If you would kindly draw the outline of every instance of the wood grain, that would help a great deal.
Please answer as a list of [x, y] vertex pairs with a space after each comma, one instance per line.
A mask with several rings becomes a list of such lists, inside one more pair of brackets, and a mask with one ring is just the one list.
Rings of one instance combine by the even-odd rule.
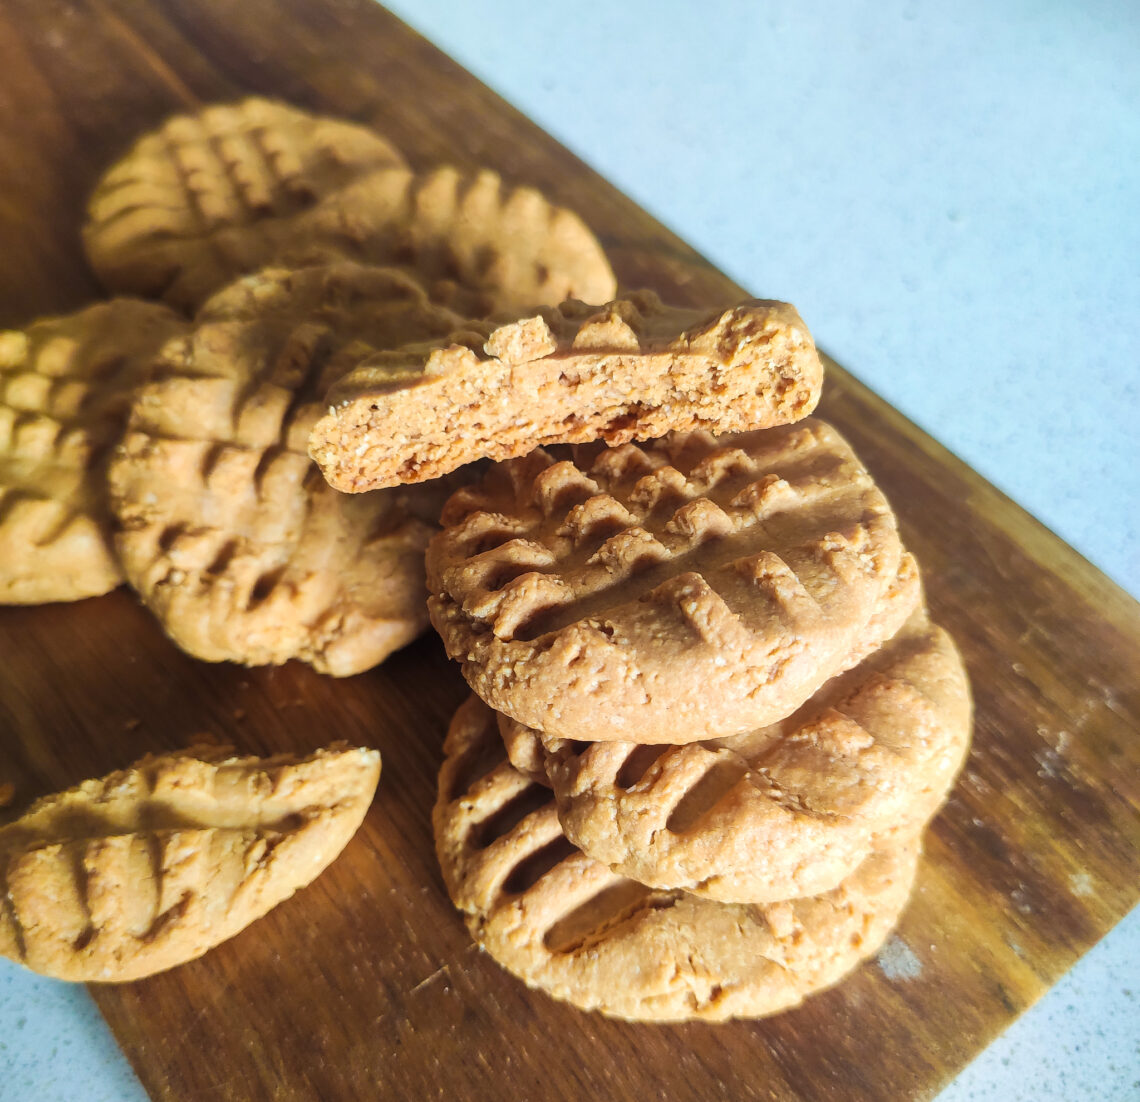
[[[34, 796], [125, 764], [147, 750], [178, 747], [203, 730], [252, 752], [310, 748], [337, 737], [379, 746], [385, 762], [379, 796], [359, 836], [317, 883], [203, 960], [149, 980], [93, 993], [147, 1089], [155, 1099], [570, 1098], [904, 1099], [929, 1097], [1114, 924], [1140, 896], [1140, 611], [1134, 602], [1004, 497], [832, 363], [822, 412], [848, 436], [892, 500], [925, 571], [932, 611], [963, 646], [977, 699], [976, 741], [959, 786], [930, 833], [918, 888], [893, 947], [910, 968], [870, 963], [840, 987], [772, 1020], [721, 1026], [639, 1027], [579, 1013], [528, 990], [475, 950], [445, 895], [431, 849], [429, 814], [444, 727], [465, 689], [434, 638], [424, 638], [371, 673], [338, 683], [298, 665], [256, 670], [202, 664], [176, 652], [127, 590], [75, 605], [0, 609], [0, 777], [16, 784], [15, 813]], [[513, 180], [536, 184], [579, 212], [600, 235], [625, 286], [651, 286], [675, 302], [717, 305], [744, 292], [467, 74], [367, 0], [126, 3], [8, 0], [0, 19], [0, 325], [80, 305], [99, 293], [82, 259], [77, 232], [85, 197], [99, 173], [136, 136], [174, 110], [255, 91], [376, 125], [417, 164], [491, 165]]]

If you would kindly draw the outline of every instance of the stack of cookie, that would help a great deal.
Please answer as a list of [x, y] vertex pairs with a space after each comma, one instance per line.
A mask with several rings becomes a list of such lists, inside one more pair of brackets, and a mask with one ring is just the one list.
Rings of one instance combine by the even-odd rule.
[[917, 564], [902, 544], [890, 506], [842, 437], [810, 414], [823, 377], [808, 330], [787, 305], [753, 302], [699, 318], [639, 294], [600, 308], [564, 306], [509, 325], [480, 328], [466, 343], [430, 342], [364, 364], [339, 382], [312, 437], [312, 452], [333, 484], [352, 490], [441, 474], [477, 454], [504, 460], [450, 498], [427, 554], [430, 618], [476, 694], [458, 711], [447, 739], [434, 820], [438, 853], [450, 893], [482, 947], [526, 982], [581, 1006], [632, 1020], [716, 1019], [771, 1014], [834, 982], [879, 947], [900, 915], [914, 877], [923, 828], [942, 802], [963, 760], [970, 733], [970, 699], [962, 665], [950, 638], [927, 618]]
[[562, 460], [541, 451], [503, 465], [451, 499], [428, 555], [431, 618], [477, 694], [460, 710], [448, 737], [435, 817], [438, 851], [451, 894], [484, 948], [527, 981], [577, 1005], [632, 1019], [719, 1018], [768, 1014], [837, 979], [881, 944], [903, 908], [915, 870], [921, 832], [948, 792], [968, 745], [971, 707], [962, 665], [950, 639], [925, 615], [916, 565], [902, 547], [887, 503], [835, 430], [811, 418], [796, 425], [719, 439], [699, 433]]

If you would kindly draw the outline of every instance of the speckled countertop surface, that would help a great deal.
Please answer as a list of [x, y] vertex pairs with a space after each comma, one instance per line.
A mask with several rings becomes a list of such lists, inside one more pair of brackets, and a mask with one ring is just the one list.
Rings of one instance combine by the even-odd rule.
[[[841, 5], [815, 0], [792, 5], [756, 0], [578, 2], [573, 8], [516, 0], [457, 6], [453, 0], [405, 0], [388, 5], [754, 293], [795, 302], [822, 348], [1069, 542], [1135, 596], [1140, 596], [1140, 69], [1140, 7], [1130, 0], [1013, 0], [1000, 6], [975, 0], [949, 5], [897, 0]], [[940, 1102], [1140, 1099], [1140, 916], [1137, 910], [940, 1095]], [[17, 1102], [132, 1102], [145, 1097], [84, 990], [65, 987], [0, 963], [0, 1098]]]

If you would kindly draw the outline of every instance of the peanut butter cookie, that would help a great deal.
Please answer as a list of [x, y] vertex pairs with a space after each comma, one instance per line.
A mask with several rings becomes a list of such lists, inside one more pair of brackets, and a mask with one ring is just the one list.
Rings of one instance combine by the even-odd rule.
[[658, 888], [679, 888], [727, 902], [770, 902], [832, 890], [893, 836], [918, 834], [941, 805], [969, 749], [971, 708], [964, 668], [950, 638], [919, 609], [900, 632], [853, 669], [831, 680], [791, 717], [748, 735], [664, 748], [625, 743], [586, 744], [548, 739], [545, 767], [555, 793], [563, 830], [573, 843], [620, 874]]
[[840, 435], [821, 421], [809, 419], [795, 426], [715, 439], [705, 434], [685, 434], [654, 446], [603, 449], [592, 462], [560, 461], [543, 451], [493, 467], [480, 482], [453, 495], [427, 556], [431, 619], [473, 689], [495, 709], [551, 736], [587, 741], [687, 742], [738, 734], [782, 720], [851, 660], [884, 593], [898, 578], [902, 550], [891, 508]]
[[456, 337], [382, 354], [363, 362], [329, 392], [329, 411], [315, 426], [309, 449], [332, 486], [352, 492], [434, 477], [480, 457], [501, 460], [524, 455], [541, 445], [602, 440], [611, 445], [660, 437], [671, 431], [739, 432], [793, 422], [809, 414], [819, 400], [823, 371], [810, 334], [792, 306], [756, 300], [713, 313], [665, 306], [652, 292], [641, 292], [598, 308], [571, 301], [518, 321], [469, 326], [468, 344]]
[[397, 167], [375, 171], [332, 193], [314, 210], [310, 240], [322, 242], [343, 255], [373, 263], [410, 265], [434, 293], [447, 302], [449, 288], [456, 286], [480, 292], [479, 314], [557, 304], [568, 298], [601, 303], [614, 297], [617, 283], [600, 243], [578, 215], [549, 201], [535, 187], [509, 185], [491, 169], [464, 171], [446, 164], [419, 175]]
[[253, 97], [231, 104], [209, 106], [195, 114], [177, 115], [141, 139], [103, 176], [90, 199], [83, 235], [90, 264], [110, 290], [161, 298], [190, 311], [235, 277], [264, 266], [287, 250], [305, 246], [314, 208], [326, 194], [377, 168], [403, 166], [403, 157], [387, 140], [364, 126], [311, 114], [284, 103]]
[[329, 489], [306, 453], [307, 439], [328, 385], [359, 358], [379, 348], [449, 330], [459, 323], [456, 315], [430, 303], [420, 284], [404, 272], [343, 263], [294, 271], [269, 269], [239, 281], [205, 304], [190, 335], [167, 344], [150, 380], [137, 391], [129, 426], [109, 470], [110, 498], [119, 527], [115, 543], [128, 579], [179, 646], [202, 659], [260, 665], [300, 658], [322, 671], [343, 677], [374, 665], [425, 628], [423, 556], [435, 519], [435, 490], [430, 486], [347, 497]]
[[334, 746], [305, 757], [230, 757], [215, 749], [197, 748], [144, 759], [127, 769], [42, 799], [17, 820], [0, 829], [0, 953], [46, 975], [79, 982], [119, 982], [137, 979], [194, 959], [235, 934], [318, 876], [346, 845], [364, 818], [379, 779], [380, 761], [378, 751]]
[[190, 312], [232, 279], [267, 265], [298, 266], [344, 258], [385, 265], [412, 264], [438, 299], [452, 305], [456, 287], [477, 290], [477, 300], [460, 293], [465, 314], [559, 302], [570, 296], [601, 302], [613, 297], [616, 282], [599, 243], [577, 215], [548, 201], [532, 187], [509, 187], [491, 170], [464, 172], [447, 165], [416, 175], [387, 140], [364, 126], [308, 113], [283, 103], [255, 98], [175, 117], [142, 139], [102, 177], [89, 202], [83, 240], [92, 266], [108, 288], [159, 297]]
[[834, 890], [820, 895], [770, 904], [727, 904], [679, 892], [659, 892], [620, 876], [576, 849], [562, 834], [551, 794], [515, 771], [505, 759], [493, 712], [474, 696], [459, 709], [448, 734], [433, 818], [438, 855], [447, 889], [481, 948], [530, 986], [576, 1006], [630, 1020], [667, 1021], [757, 1018], [797, 1005], [809, 994], [833, 985], [881, 946], [904, 908], [915, 874], [920, 847], [917, 839], [899, 840], [873, 854]]
[[66, 316], [40, 319], [23, 330], [0, 332], [0, 603], [26, 604], [73, 600], [104, 594], [124, 579], [113, 549], [104, 471], [110, 450], [122, 434], [134, 388], [165, 340], [186, 330], [186, 322], [165, 306], [129, 299], [115, 299]]

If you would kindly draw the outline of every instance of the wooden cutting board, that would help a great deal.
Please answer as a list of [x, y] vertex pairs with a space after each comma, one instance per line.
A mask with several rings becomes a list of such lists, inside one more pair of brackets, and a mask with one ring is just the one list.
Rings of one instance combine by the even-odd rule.
[[[898, 509], [906, 539], [925, 568], [932, 614], [960, 641], [973, 679], [977, 710], [975, 746], [956, 791], [930, 833], [916, 894], [886, 955], [796, 1011], [765, 1021], [718, 1026], [640, 1027], [577, 1012], [528, 990], [475, 949], [447, 899], [433, 857], [428, 824], [443, 731], [465, 688], [435, 638], [424, 638], [369, 674], [338, 682], [298, 665], [252, 670], [202, 664], [177, 652], [127, 590], [76, 605], [0, 609], [0, 777], [16, 784], [16, 811], [34, 796], [119, 767], [149, 750], [179, 747], [205, 729], [251, 752], [306, 749], [339, 737], [379, 746], [385, 763], [379, 796], [360, 834], [319, 881], [205, 959], [143, 982], [92, 992], [149, 1092], [158, 1099], [573, 1098], [895, 1099], [929, 1097], [1128, 911], [1140, 893], [1140, 609], [1056, 538], [832, 363], [822, 410], [850, 439]], [[138, 2], [6, 0], [0, 25], [0, 324], [79, 306], [99, 293], [82, 260], [77, 233], [85, 197], [99, 173], [133, 138], [172, 111], [255, 91], [376, 125], [416, 164], [490, 165], [514, 181], [534, 183], [582, 214], [600, 235], [625, 286], [652, 286], [672, 301], [717, 305], [743, 296], [738, 288], [502, 101], [368, 0]]]

